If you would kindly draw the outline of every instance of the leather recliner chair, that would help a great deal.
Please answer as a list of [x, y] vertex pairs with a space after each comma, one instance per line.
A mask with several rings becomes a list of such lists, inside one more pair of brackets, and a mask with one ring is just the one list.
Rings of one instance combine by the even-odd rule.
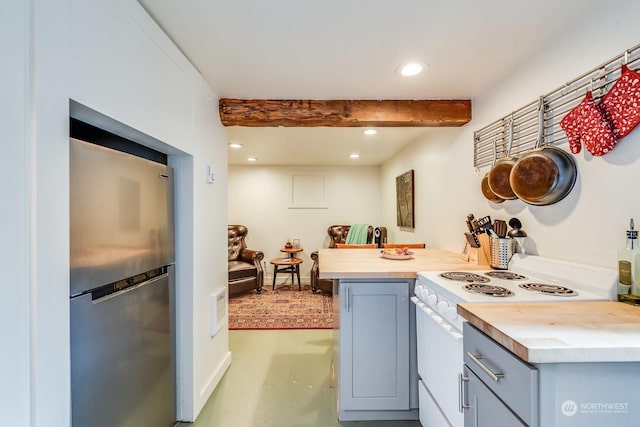
[[228, 225], [228, 284], [230, 296], [237, 295], [253, 289], [259, 294], [262, 290], [264, 275], [262, 264], [264, 257], [263, 252], [247, 248], [245, 239], [248, 233], [247, 227], [240, 225]]
[[[319, 289], [328, 292], [332, 292], [333, 288], [333, 281], [330, 279], [319, 279], [318, 251], [313, 251], [310, 256], [314, 262], [310, 274], [310, 280], [311, 288], [314, 293]], [[348, 232], [351, 226], [349, 225], [331, 225], [327, 230], [330, 239], [329, 242], [329, 248], [336, 248], [337, 243], [345, 243]], [[367, 243], [373, 243], [374, 231], [374, 227], [369, 225], [367, 232]]]

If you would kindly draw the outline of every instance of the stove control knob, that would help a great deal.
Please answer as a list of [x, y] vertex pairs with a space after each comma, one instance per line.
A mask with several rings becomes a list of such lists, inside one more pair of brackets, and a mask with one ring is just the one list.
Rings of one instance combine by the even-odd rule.
[[457, 311], [456, 307], [449, 307], [446, 312], [447, 317], [451, 320], [456, 320], [458, 317]]
[[443, 301], [439, 301], [437, 305], [437, 309], [442, 313], [446, 313], [449, 307], [449, 305], [446, 300], [445, 302], [443, 299]]
[[437, 304], [438, 300], [436, 295], [434, 294], [429, 294], [427, 298], [427, 301], [429, 305], [434, 306]]

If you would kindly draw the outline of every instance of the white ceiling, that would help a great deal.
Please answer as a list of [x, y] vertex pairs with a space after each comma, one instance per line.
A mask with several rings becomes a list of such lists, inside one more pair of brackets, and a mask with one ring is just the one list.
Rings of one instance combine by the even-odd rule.
[[[433, 0], [327, 0], [320, 1], [281, 0], [139, 0], [141, 4], [199, 71], [219, 97], [267, 99], [473, 99], [492, 87], [526, 57], [534, 54], [555, 38], [586, 9], [598, 4], [595, 0], [484, 0], [437, 1]], [[245, 164], [248, 156], [258, 156], [257, 164], [334, 165], [379, 165], [408, 143], [429, 132], [429, 128], [379, 128], [379, 135], [365, 138], [358, 128], [265, 128], [228, 127], [229, 140], [244, 144], [241, 150], [229, 150], [229, 164]], [[396, 73], [398, 65], [409, 60], [419, 61], [428, 65], [427, 71], [413, 78], [403, 78]], [[356, 162], [347, 156], [356, 151], [361, 157]]]

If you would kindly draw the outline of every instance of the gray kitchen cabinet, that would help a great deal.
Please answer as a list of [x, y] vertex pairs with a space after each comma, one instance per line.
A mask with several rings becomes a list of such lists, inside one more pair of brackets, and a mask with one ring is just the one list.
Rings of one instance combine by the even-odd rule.
[[519, 358], [479, 329], [466, 322], [464, 328], [464, 369], [466, 381], [464, 395], [464, 427], [509, 427], [523, 425], [533, 427], [637, 427], [640, 413], [637, 390], [640, 377], [640, 362], [592, 362], [586, 361], [554, 363], [529, 363]]
[[[467, 402], [471, 407], [465, 411], [465, 427], [489, 427], [526, 425], [533, 427], [539, 426], [538, 409], [539, 371], [533, 366], [524, 362], [469, 323], [463, 324], [464, 371], [475, 375], [468, 375], [470, 379], [469, 390], [474, 390]], [[520, 423], [510, 422], [509, 414], [515, 414], [514, 419], [522, 419]], [[492, 412], [496, 414], [494, 420], [491, 416]], [[472, 381], [475, 377], [479, 381]]]
[[464, 366], [464, 372], [467, 383], [466, 403], [464, 423], [464, 427], [480, 427], [484, 426], [499, 427], [515, 427], [519, 426], [526, 427], [527, 425], [505, 406], [502, 401], [495, 396], [470, 369]]
[[410, 325], [410, 306], [409, 299], [413, 283], [409, 280], [366, 281], [350, 280], [340, 280], [338, 293], [339, 299], [339, 317], [337, 366], [338, 370], [338, 407], [340, 420], [387, 419], [416, 419], [417, 415], [412, 400], [410, 366], [412, 362], [410, 355], [410, 336], [413, 329]]

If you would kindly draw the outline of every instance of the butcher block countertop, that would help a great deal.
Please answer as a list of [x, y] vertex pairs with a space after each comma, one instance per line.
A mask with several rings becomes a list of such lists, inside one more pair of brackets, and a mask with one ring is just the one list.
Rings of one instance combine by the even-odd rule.
[[523, 360], [532, 363], [603, 362], [640, 362], [640, 307], [617, 302], [604, 301], [600, 302], [505, 303], [477, 303], [459, 304], [457, 310], [462, 317]]
[[411, 249], [414, 254], [412, 259], [404, 260], [389, 260], [381, 257], [381, 249], [319, 249], [319, 277], [325, 279], [362, 278], [406, 278], [415, 279], [417, 271], [436, 270], [474, 270], [487, 269], [488, 265], [478, 265], [464, 261], [460, 258], [459, 254], [444, 250], [427, 248], [428, 249]]

